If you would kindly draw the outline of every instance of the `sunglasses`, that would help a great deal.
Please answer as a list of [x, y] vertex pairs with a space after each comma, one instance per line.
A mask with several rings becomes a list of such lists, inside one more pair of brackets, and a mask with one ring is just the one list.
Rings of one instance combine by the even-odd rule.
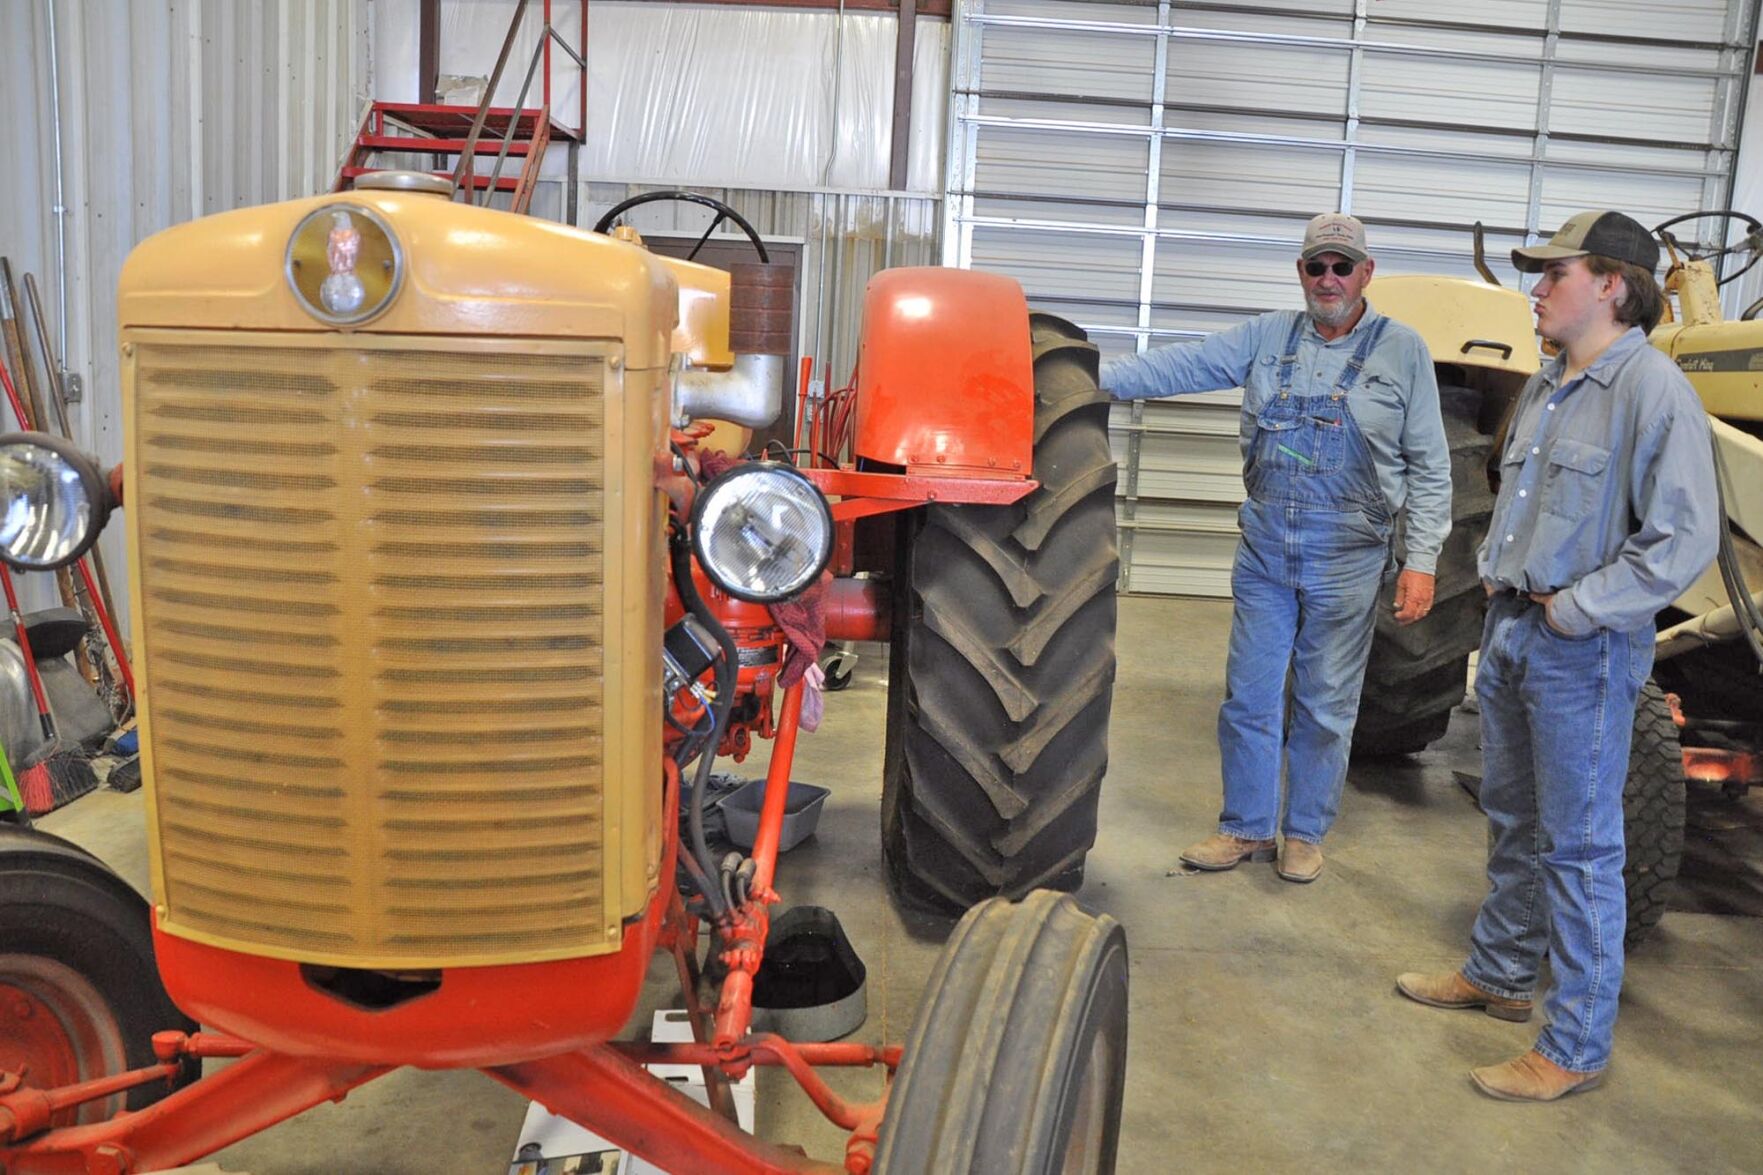
[[1342, 277], [1349, 276], [1354, 270], [1358, 263], [1350, 260], [1344, 260], [1331, 263], [1327, 263], [1317, 260], [1308, 260], [1303, 263], [1304, 272], [1310, 277], [1315, 278], [1321, 277], [1326, 272], [1332, 271], [1335, 276]]

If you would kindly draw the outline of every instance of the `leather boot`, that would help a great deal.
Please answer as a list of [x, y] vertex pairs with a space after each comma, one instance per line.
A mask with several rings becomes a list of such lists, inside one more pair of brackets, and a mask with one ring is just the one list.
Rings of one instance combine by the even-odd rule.
[[1321, 873], [1323, 866], [1323, 855], [1319, 845], [1287, 837], [1277, 867], [1278, 875], [1285, 880], [1298, 883], [1308, 883], [1314, 881]]
[[1568, 1094], [1596, 1088], [1603, 1080], [1603, 1071], [1577, 1072], [1563, 1068], [1534, 1050], [1503, 1064], [1473, 1069], [1470, 1074], [1473, 1083], [1484, 1093], [1498, 1100], [1547, 1102], [1556, 1100]]
[[1241, 861], [1262, 862], [1272, 861], [1276, 855], [1275, 841], [1271, 839], [1259, 840], [1244, 839], [1221, 833], [1217, 833], [1190, 847], [1182, 853], [1180, 859], [1182, 863], [1204, 871], [1223, 871], [1235, 868]]
[[1482, 1008], [1491, 1017], [1521, 1023], [1529, 1020], [1532, 1013], [1532, 1002], [1500, 996], [1483, 990], [1473, 985], [1458, 971], [1439, 974], [1405, 973], [1396, 979], [1397, 990], [1406, 997], [1429, 1006], [1448, 1009]]

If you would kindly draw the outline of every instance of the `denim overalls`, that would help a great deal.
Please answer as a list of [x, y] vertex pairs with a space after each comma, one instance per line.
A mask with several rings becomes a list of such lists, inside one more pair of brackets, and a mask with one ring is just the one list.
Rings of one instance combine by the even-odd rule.
[[[1319, 844], [1335, 818], [1372, 637], [1378, 591], [1392, 563], [1390, 514], [1377, 480], [1372, 454], [1345, 400], [1389, 322], [1381, 317], [1368, 326], [1331, 392], [1312, 396], [1292, 395], [1293, 370], [1307, 317], [1296, 318], [1278, 368], [1278, 391], [1259, 412], [1244, 475], [1249, 495], [1238, 516], [1242, 535], [1232, 572], [1234, 607], [1227, 670], [1227, 694], [1218, 719], [1225, 801], [1219, 831], [1247, 839], [1271, 839], [1279, 823], [1279, 774], [1284, 760], [1289, 798], [1282, 832], [1290, 838]], [[1288, 669], [1292, 677], [1289, 733], [1286, 722]]]

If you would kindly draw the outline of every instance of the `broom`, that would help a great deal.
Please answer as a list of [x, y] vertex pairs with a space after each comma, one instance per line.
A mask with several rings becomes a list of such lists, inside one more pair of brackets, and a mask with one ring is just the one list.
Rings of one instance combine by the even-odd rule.
[[3, 589], [46, 742], [27, 758], [17, 782], [25, 809], [32, 815], [43, 815], [98, 788], [96, 775], [86, 757], [61, 746], [31, 649], [27, 631], [21, 616], [10, 570], [0, 563], [0, 585]]

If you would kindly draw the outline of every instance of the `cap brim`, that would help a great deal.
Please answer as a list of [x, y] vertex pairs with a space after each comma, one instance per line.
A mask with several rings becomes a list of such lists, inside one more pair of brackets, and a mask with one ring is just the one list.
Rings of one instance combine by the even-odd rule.
[[1349, 246], [1337, 244], [1319, 244], [1303, 250], [1300, 255], [1300, 260], [1308, 260], [1325, 253], [1336, 253], [1356, 262], [1365, 261], [1369, 255], [1365, 252]]
[[1547, 262], [1554, 260], [1562, 260], [1588, 256], [1588, 251], [1571, 249], [1561, 246], [1542, 245], [1530, 247], [1512, 249], [1512, 261], [1515, 268], [1522, 272], [1533, 273], [1541, 272]]

